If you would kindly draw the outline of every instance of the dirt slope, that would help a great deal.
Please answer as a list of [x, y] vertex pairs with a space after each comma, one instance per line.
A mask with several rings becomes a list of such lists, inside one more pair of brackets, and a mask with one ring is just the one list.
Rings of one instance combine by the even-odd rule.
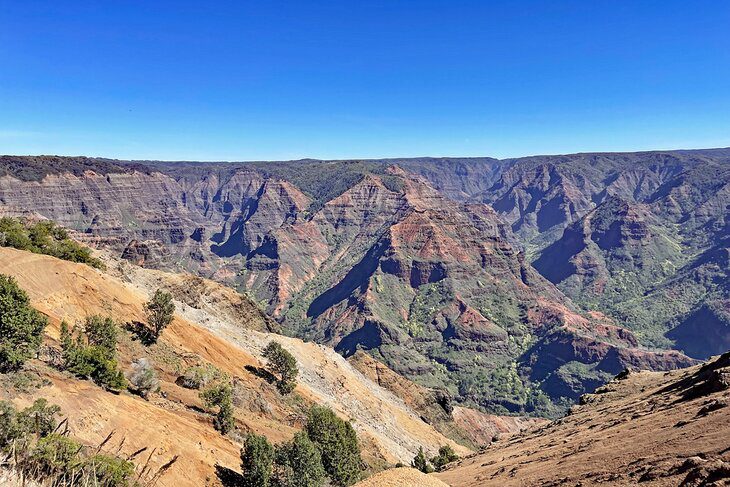
[[[243, 398], [236, 405], [237, 426], [243, 431], [256, 431], [277, 442], [287, 440], [302, 426], [303, 408], [310, 402], [325, 403], [352, 420], [366, 449], [365, 458], [381, 465], [410, 460], [420, 445], [433, 453], [441, 445], [449, 443], [462, 454], [469, 451], [449, 440], [425, 423], [399, 399], [360, 374], [334, 351], [298, 340], [246, 329], [252, 323], [233, 319], [236, 315], [236, 306], [216, 306], [217, 300], [202, 299], [199, 310], [178, 301], [178, 314], [157, 345], [146, 348], [126, 337], [120, 343], [121, 362], [126, 368], [133, 358], [151, 354], [161, 376], [164, 396], [148, 402], [128, 394], [114, 395], [103, 391], [89, 382], [79, 381], [45, 367], [39, 362], [34, 367], [53, 383], [23, 398], [20, 403], [41, 395], [59, 404], [68, 415], [74, 432], [84, 441], [97, 444], [112, 430], [125, 439], [122, 451], [133, 451], [144, 446], [157, 449], [152, 462], [162, 463], [175, 454], [181, 455], [179, 462], [163, 479], [163, 485], [202, 485], [215, 481], [214, 463], [237, 469], [240, 444], [218, 435], [213, 429], [196, 392], [175, 385], [176, 375], [186, 366], [206, 360], [232, 376]], [[163, 279], [181, 285], [188, 277], [153, 272], [138, 279], [134, 287], [118, 278], [83, 265], [0, 247], [0, 273], [14, 276], [30, 296], [33, 305], [50, 317], [49, 339], [57, 337], [60, 321], [77, 322], [92, 314], [101, 313], [110, 315], [120, 322], [143, 320], [142, 304]], [[276, 395], [274, 388], [243, 368], [247, 365], [260, 366], [261, 349], [274, 337], [296, 356], [300, 365], [300, 384], [296, 390], [304, 398], [304, 405]], [[221, 309], [221, 318], [207, 312], [204, 308]], [[265, 323], [258, 323], [257, 328], [265, 329]]]
[[404, 467], [391, 469], [380, 473], [373, 476], [356, 484], [355, 487], [446, 487], [448, 485], [431, 475], [427, 475], [413, 468]]
[[582, 486], [598, 484], [623, 485], [654, 485], [669, 486], [730, 485], [730, 352], [719, 359], [703, 367], [697, 366], [681, 370], [663, 373], [645, 371], [632, 373], [620, 380], [615, 380], [583, 400], [586, 404], [575, 407], [572, 414], [545, 427], [492, 446], [486, 452], [458, 462], [448, 470], [437, 474], [440, 479], [454, 486], [549, 486], [553, 485]]

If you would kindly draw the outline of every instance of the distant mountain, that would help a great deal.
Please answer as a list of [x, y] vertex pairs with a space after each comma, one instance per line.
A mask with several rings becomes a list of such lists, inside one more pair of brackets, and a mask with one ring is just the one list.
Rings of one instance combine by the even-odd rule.
[[[108, 248], [138, 265], [190, 271], [232, 285], [252, 298], [290, 334], [331, 345], [347, 357], [363, 349], [395, 371], [425, 386], [445, 389], [459, 401], [493, 411], [552, 415], [629, 365], [661, 370], [693, 364], [693, 360], [668, 348], [675, 347], [701, 359], [725, 343], [727, 320], [722, 305], [727, 299], [726, 218], [729, 150], [531, 157], [502, 161], [491, 159], [414, 159], [410, 160], [257, 162], [251, 163], [133, 162], [51, 158], [33, 158], [33, 178], [22, 172], [24, 158], [9, 156], [0, 159], [0, 212], [48, 217], [74, 230], [87, 242]], [[709, 312], [712, 341], [695, 338]]]

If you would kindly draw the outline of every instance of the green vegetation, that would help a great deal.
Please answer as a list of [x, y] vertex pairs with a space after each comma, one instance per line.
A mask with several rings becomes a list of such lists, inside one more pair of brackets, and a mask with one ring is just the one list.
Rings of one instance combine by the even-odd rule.
[[264, 349], [263, 353], [264, 357], [268, 359], [268, 366], [271, 370], [269, 371], [277, 377], [277, 388], [283, 394], [288, 394], [293, 391], [296, 386], [296, 378], [298, 374], [298, 369], [296, 359], [276, 341], [271, 341]]
[[9, 217], [2, 217], [0, 221], [0, 246], [10, 247], [35, 253], [50, 255], [65, 260], [86, 264], [96, 268], [103, 269], [104, 265], [99, 259], [92, 257], [90, 249], [69, 238], [67, 231], [53, 222], [46, 220], [35, 223]]
[[41, 343], [43, 331], [47, 325], [47, 318], [30, 306], [30, 301], [28, 296], [18, 285], [14, 278], [0, 274], [0, 372], [7, 372], [17, 370], [29, 359], [36, 355]]
[[274, 450], [272, 446], [265, 437], [251, 433], [246, 438], [241, 453], [241, 457], [243, 472], [243, 486], [269, 487], [270, 483], [274, 454]]
[[172, 295], [168, 292], [158, 288], [151, 300], [145, 304], [145, 310], [148, 322], [152, 330], [153, 341], [157, 340], [164, 329], [173, 321], [175, 306], [172, 300]]
[[322, 462], [321, 454], [317, 447], [304, 432], [298, 432], [291, 441], [275, 448], [274, 485], [278, 487], [319, 487], [323, 485], [326, 475]]
[[226, 375], [214, 366], [207, 363], [203, 365], [194, 366], [187, 368], [182, 376], [178, 379], [178, 383], [182, 386], [191, 389], [200, 389], [205, 387], [214, 382], [226, 379]]
[[433, 467], [429, 463], [424, 452], [422, 447], [419, 447], [419, 450], [412, 462], [411, 466], [416, 469], [424, 473], [430, 473], [434, 471]]
[[228, 382], [221, 382], [210, 386], [199, 394], [208, 407], [218, 407], [218, 411], [214, 420], [214, 427], [224, 435], [232, 430], [235, 425], [232, 397], [232, 385]]
[[65, 321], [61, 326], [61, 340], [63, 355], [64, 368], [79, 377], [88, 378], [108, 390], [118, 392], [125, 388], [127, 384], [124, 376], [119, 367], [116, 355], [116, 349], [118, 329], [111, 317], [91, 316], [86, 321], [83, 331], [79, 331], [76, 326], [70, 331]]
[[343, 486], [352, 485], [360, 479], [362, 468], [362, 462], [356, 434], [350, 424], [338, 418], [331, 409], [315, 405], [309, 412], [307, 424], [304, 430], [296, 434], [292, 440], [273, 448], [265, 437], [254, 434], [248, 434], [241, 451], [244, 485], [256, 486], [295, 487], [321, 487], [329, 477], [328, 485]]
[[7, 467], [20, 471], [26, 478], [47, 482], [51, 485], [62, 487], [68, 487], [76, 485], [96, 485], [106, 487], [128, 487], [137, 484], [134, 480], [134, 466], [130, 461], [100, 452], [100, 448], [90, 449], [65, 435], [56, 432], [58, 425], [56, 417], [60, 412], [60, 407], [53, 405], [49, 405], [45, 399], [37, 399], [31, 407], [19, 411], [9, 402], [0, 402], [0, 453], [7, 455]]
[[332, 482], [336, 485], [343, 486], [352, 485], [360, 479], [363, 464], [360, 455], [360, 448], [356, 433], [351, 424], [341, 419], [329, 408], [315, 405], [310, 410], [305, 428], [307, 434], [310, 440], [316, 444], [321, 453], [323, 466]]
[[436, 470], [441, 470], [446, 465], [459, 459], [460, 458], [449, 445], [444, 445], [439, 448], [438, 455], [429, 460]]

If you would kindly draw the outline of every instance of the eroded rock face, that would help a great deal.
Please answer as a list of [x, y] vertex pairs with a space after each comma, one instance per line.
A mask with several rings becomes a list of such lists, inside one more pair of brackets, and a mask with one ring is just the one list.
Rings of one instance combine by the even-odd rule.
[[[426, 385], [448, 389], [456, 399], [504, 411], [536, 411], [547, 397], [576, 396], [598, 383], [615, 367], [629, 365], [671, 368], [689, 359], [641, 350], [633, 336], [604, 317], [586, 316], [554, 285], [531, 266], [512, 228], [523, 234], [528, 227], [545, 234], [572, 220], [573, 237], [560, 245], [577, 249], [560, 270], [569, 277], [579, 273], [586, 287], [605, 288], [611, 267], [587, 248], [607, 251], [621, 245], [642, 252], [653, 237], [652, 220], [631, 205], [601, 203], [602, 210], [583, 215], [594, 202], [613, 199], [586, 195], [615, 182], [596, 183], [589, 178], [570, 175], [558, 164], [536, 164], [527, 172], [509, 162], [493, 192], [496, 211], [486, 204], [448, 199], [425, 179], [397, 166], [361, 174], [330, 199], [317, 201], [319, 193], [330, 194], [325, 186], [309, 194], [288, 181], [253, 166], [183, 166], [178, 170], [171, 166], [145, 172], [133, 168], [117, 173], [50, 174], [38, 181], [23, 181], [7, 176], [0, 179], [2, 210], [9, 213], [33, 212], [71, 227], [89, 242], [111, 248], [138, 265], [187, 270], [235, 286], [251, 294], [289, 333], [331, 345], [347, 356], [365, 349], [395, 370]], [[534, 374], [561, 378], [537, 388]], [[594, 225], [602, 211], [615, 220]], [[643, 182], [641, 191], [657, 188], [658, 183]], [[722, 203], [707, 201], [705, 215]], [[464, 178], [451, 189], [470, 187]], [[444, 172], [433, 173], [445, 187]], [[536, 373], [535, 363], [551, 363]], [[669, 195], [680, 190], [674, 187], [663, 190]], [[631, 183], [623, 179], [617, 188]]]

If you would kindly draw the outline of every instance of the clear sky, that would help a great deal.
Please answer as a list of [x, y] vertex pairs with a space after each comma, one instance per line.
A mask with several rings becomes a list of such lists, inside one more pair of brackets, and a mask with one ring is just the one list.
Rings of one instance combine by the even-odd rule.
[[374, 1], [124, 1], [0, 0], [0, 153], [81, 155], [153, 159], [226, 160], [432, 156], [512, 156], [551, 153], [730, 146], [730, 3], [726, 1], [458, 1], [400, 0]]

